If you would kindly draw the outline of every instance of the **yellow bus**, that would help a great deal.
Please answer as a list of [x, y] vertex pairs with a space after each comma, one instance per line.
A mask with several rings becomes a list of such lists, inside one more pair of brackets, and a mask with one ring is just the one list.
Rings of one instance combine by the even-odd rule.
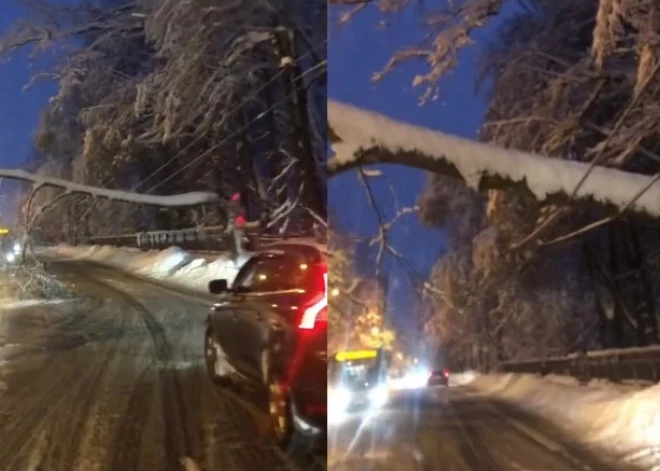
[[329, 363], [328, 381], [329, 387], [328, 407], [333, 413], [328, 415], [329, 419], [342, 417], [344, 413], [356, 411], [379, 409], [386, 405], [389, 399], [389, 390], [387, 382], [387, 373], [391, 355], [389, 351], [381, 348], [377, 349], [351, 350], [337, 352], [330, 358]]

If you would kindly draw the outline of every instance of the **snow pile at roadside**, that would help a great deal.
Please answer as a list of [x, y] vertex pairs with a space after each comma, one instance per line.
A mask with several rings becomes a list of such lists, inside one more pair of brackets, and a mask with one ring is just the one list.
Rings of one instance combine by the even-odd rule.
[[215, 260], [211, 262], [195, 257], [189, 253], [177, 247], [173, 247], [160, 251], [149, 251], [145, 252], [138, 249], [103, 246], [72, 246], [63, 245], [41, 250], [41, 254], [52, 257], [88, 261], [114, 267], [135, 275], [164, 282], [199, 292], [208, 293], [208, 282], [215, 279], [226, 279], [230, 284], [247, 257], [234, 261], [228, 256], [220, 256]]
[[581, 386], [572, 378], [552, 377], [543, 378], [532, 375], [481, 375], [468, 373], [455, 378], [480, 393], [510, 402], [532, 413], [545, 417], [556, 425], [577, 437], [582, 441], [607, 450], [626, 461], [643, 466], [660, 466], [660, 384], [628, 391], [613, 385], [599, 382], [595, 385]]
[[472, 371], [466, 371], [464, 372], [451, 374], [449, 378], [449, 386], [455, 387], [458, 386], [463, 386], [468, 384], [474, 381], [479, 373]]

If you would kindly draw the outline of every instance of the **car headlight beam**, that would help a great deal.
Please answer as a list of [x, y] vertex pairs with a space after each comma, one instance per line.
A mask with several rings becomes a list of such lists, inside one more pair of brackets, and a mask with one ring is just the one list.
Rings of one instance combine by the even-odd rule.
[[386, 404], [389, 398], [389, 391], [387, 386], [382, 385], [376, 387], [369, 392], [369, 398], [373, 406], [377, 407], [381, 407]]
[[343, 411], [347, 409], [349, 405], [352, 398], [352, 393], [347, 389], [341, 387], [330, 391], [328, 404], [329, 408], [333, 411]]

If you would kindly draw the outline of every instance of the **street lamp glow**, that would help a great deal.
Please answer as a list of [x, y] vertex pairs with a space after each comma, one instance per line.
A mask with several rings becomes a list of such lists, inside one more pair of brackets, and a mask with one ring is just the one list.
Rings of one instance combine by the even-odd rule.
[[377, 327], [375, 326], [371, 328], [371, 334], [372, 336], [376, 336], [380, 334], [380, 329]]

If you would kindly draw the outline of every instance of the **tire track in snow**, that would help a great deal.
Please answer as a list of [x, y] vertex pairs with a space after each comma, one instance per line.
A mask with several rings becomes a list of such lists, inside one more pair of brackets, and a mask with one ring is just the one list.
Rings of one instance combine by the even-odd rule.
[[20, 337], [24, 351], [1, 367], [10, 389], [6, 392], [0, 391], [0, 469], [19, 470], [40, 467], [40, 471], [181, 471], [181, 457], [188, 456], [200, 464], [203, 471], [268, 469], [277, 470], [324, 470], [325, 460], [296, 465], [274, 445], [266, 431], [267, 417], [261, 405], [246, 400], [246, 395], [216, 387], [207, 376], [203, 364], [204, 305], [149, 283], [144, 283], [116, 272], [75, 264], [60, 263], [53, 270], [74, 284], [77, 293], [89, 300], [80, 311], [68, 310], [68, 306], [49, 306], [47, 314], [36, 307], [27, 308], [30, 315], [13, 319], [7, 326]]

